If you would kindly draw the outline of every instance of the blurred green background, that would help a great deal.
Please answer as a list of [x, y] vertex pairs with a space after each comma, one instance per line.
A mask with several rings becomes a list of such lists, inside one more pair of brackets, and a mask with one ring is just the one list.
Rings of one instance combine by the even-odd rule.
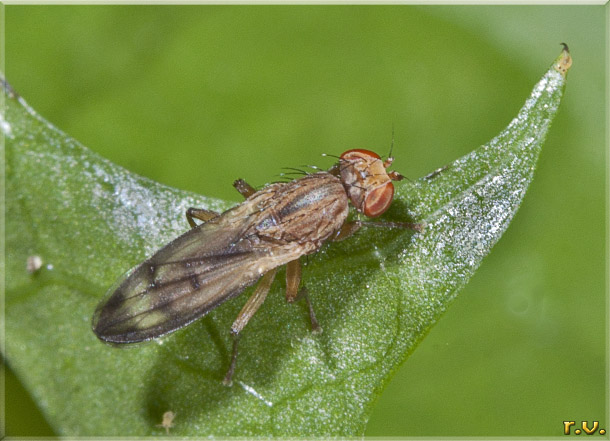
[[[42, 116], [101, 155], [137, 173], [178, 188], [239, 202], [231, 183], [238, 176], [257, 186], [276, 179], [281, 168], [312, 163], [326, 168], [332, 162], [320, 153], [338, 154], [349, 148], [369, 148], [387, 154], [394, 129], [395, 169], [414, 179], [459, 157], [495, 136], [516, 114], [531, 89], [561, 50], [559, 42], [569, 43], [574, 61], [561, 111], [550, 131], [533, 185], [511, 227], [457, 300], [390, 382], [371, 415], [367, 436], [561, 436], [564, 421], [598, 421], [608, 431], [607, 411], [606, 196], [606, 128], [606, 6], [56, 6], [5, 6], [6, 74], [10, 83]], [[14, 436], [54, 434], [17, 378], [10, 370], [6, 377], [6, 432]]]

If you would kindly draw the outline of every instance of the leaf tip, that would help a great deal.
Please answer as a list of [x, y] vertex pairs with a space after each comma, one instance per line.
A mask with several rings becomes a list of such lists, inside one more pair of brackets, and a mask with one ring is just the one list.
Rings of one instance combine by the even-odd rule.
[[8, 82], [2, 73], [0, 72], [0, 86], [5, 94], [11, 99], [15, 99], [19, 97], [19, 95]]
[[557, 70], [565, 78], [572, 64], [572, 58], [569, 49], [568, 45], [565, 43], [561, 43], [563, 49], [559, 57], [555, 61], [553, 66], [555, 70]]

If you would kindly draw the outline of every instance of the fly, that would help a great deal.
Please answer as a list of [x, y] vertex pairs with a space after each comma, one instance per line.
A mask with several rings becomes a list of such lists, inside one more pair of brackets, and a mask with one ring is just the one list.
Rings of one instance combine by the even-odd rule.
[[[286, 301], [292, 303], [303, 297], [307, 304], [313, 332], [321, 331], [305, 287], [300, 288], [301, 276], [300, 257], [315, 253], [328, 241], [338, 241], [348, 238], [363, 226], [422, 230], [424, 224], [399, 222], [347, 221], [350, 201], [358, 212], [373, 218], [380, 216], [390, 207], [394, 193], [393, 181], [404, 178], [395, 171], [386, 171], [393, 161], [391, 157], [384, 161], [375, 152], [359, 149], [345, 151], [330, 170], [313, 173], [287, 183], [274, 183], [258, 191], [242, 180], [234, 181], [234, 187], [247, 200], [223, 213], [189, 207], [185, 215], [192, 229], [165, 246], [117, 282], [118, 287], [96, 308], [92, 323], [94, 333], [103, 341], [115, 344], [135, 343], [159, 337], [177, 330], [202, 317], [225, 301], [239, 295], [248, 287], [260, 280], [252, 295], [245, 304], [230, 329], [233, 340], [231, 363], [223, 382], [230, 386], [236, 366], [240, 333], [265, 299], [279, 267], [286, 265]], [[194, 219], [202, 221], [198, 226]]]

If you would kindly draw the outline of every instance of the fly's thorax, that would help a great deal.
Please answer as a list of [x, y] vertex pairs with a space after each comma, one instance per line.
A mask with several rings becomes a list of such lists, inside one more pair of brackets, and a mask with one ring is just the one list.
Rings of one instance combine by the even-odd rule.
[[318, 172], [285, 184], [274, 184], [273, 194], [266, 197], [262, 206], [260, 214], [261, 219], [256, 228], [258, 235], [284, 242], [313, 243], [316, 249], [327, 239], [339, 230], [345, 221], [349, 212], [348, 199], [340, 180], [336, 177], [326, 172]]
[[352, 203], [357, 210], [369, 217], [377, 217], [384, 213], [390, 206], [394, 195], [394, 187], [391, 180], [399, 180], [403, 177], [395, 172], [389, 172], [385, 169], [392, 164], [392, 157], [384, 161], [375, 153], [369, 150], [355, 149], [344, 152], [340, 157], [339, 168], [341, 181]]

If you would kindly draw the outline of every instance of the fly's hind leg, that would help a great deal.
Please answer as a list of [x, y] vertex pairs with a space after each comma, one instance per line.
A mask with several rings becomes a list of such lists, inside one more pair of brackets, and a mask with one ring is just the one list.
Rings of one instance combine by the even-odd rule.
[[186, 210], [186, 217], [189, 224], [193, 229], [198, 225], [194, 222], [194, 218], [198, 219], [204, 222], [204, 223], [220, 215], [219, 213], [209, 210], [191, 207]]
[[232, 385], [232, 379], [236, 366], [240, 333], [265, 300], [275, 276], [277, 269], [273, 269], [265, 274], [260, 281], [252, 295], [245, 304], [235, 320], [230, 331], [233, 338], [233, 342], [232, 357], [229, 369], [226, 374], [223, 383], [228, 386]]
[[233, 185], [240, 194], [246, 199], [256, 192], [256, 189], [247, 183], [242, 179], [236, 179], [238, 180], [234, 181]]
[[[204, 222], [204, 223], [220, 215], [219, 213], [209, 210], [190, 207], [187, 210], [186, 214], [187, 220], [192, 228], [194, 228], [198, 225], [194, 222], [194, 218], [198, 219]], [[239, 180], [234, 181], [233, 185], [242, 196], [247, 199], [250, 196], [256, 192], [255, 188], [251, 186], [242, 179], [237, 179]]]
[[411, 229], [419, 232], [423, 232], [425, 228], [425, 223], [390, 222], [384, 222], [364, 221], [357, 220], [349, 222], [345, 222], [334, 238], [331, 240], [336, 241], [341, 241], [347, 239], [357, 232], [360, 228], [365, 227], [394, 228], [407, 229]]
[[318, 334], [322, 332], [322, 329], [317, 321], [313, 307], [307, 292], [306, 287], [299, 289], [301, 278], [301, 267], [299, 259], [297, 259], [288, 263], [286, 269], [286, 301], [289, 303], [293, 303], [304, 297], [307, 304], [313, 333]]

